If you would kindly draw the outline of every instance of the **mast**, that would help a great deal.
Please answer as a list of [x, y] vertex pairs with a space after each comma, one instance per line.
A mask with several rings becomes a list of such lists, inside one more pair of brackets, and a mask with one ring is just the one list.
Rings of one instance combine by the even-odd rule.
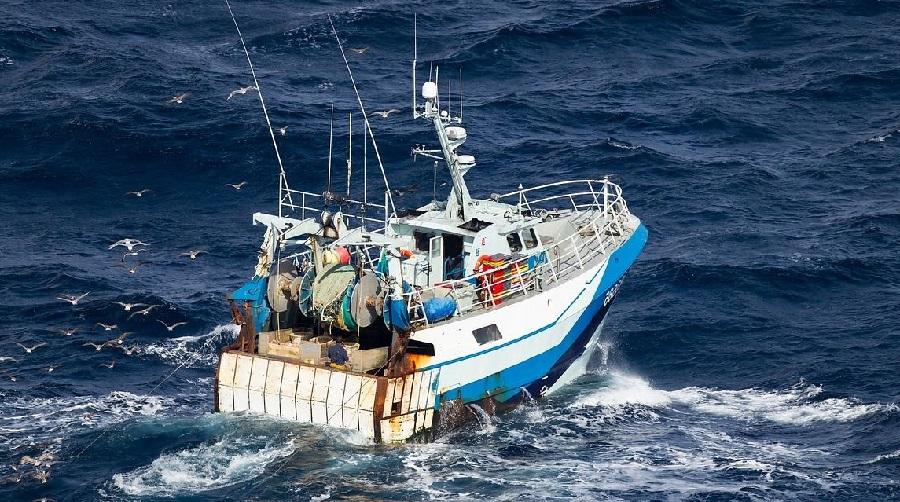
[[352, 164], [352, 112], [349, 115], [349, 131], [348, 135], [349, 139], [348, 155], [347, 164], [346, 187], [346, 194], [349, 199], [350, 193], [351, 182]]

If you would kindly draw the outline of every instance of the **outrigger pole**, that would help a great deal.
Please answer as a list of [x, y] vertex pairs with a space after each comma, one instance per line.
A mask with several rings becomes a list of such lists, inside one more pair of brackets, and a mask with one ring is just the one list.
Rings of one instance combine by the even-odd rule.
[[389, 209], [392, 214], [396, 214], [396, 210], [394, 204], [389, 184], [376, 141], [369, 122], [368, 117], [361, 99], [360, 95], [341, 41], [337, 33], [330, 15], [327, 16], [339, 48], [347, 70], [361, 111], [364, 119], [365, 129], [368, 134], [373, 146], [375, 153], [383, 178], [385, 186], [386, 203], [386, 210]]
[[286, 199], [290, 207], [294, 207], [282, 160], [274, 133], [257, 77], [244, 40], [236, 19], [229, 2], [225, 0], [226, 5], [231, 16], [243, 48], [261, 105], [273, 145], [280, 171], [279, 197], [278, 212], [279, 217], [283, 217], [282, 210], [283, 201]]

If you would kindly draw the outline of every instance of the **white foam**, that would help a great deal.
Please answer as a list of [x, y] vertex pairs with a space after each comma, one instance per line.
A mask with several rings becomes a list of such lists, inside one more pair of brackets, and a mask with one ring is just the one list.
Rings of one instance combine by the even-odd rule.
[[[168, 339], [162, 342], [145, 346], [139, 349], [142, 354], [154, 355], [167, 362], [181, 364], [187, 361], [209, 365], [214, 365], [218, 357], [218, 350], [216, 343], [222, 340], [230, 341], [235, 339], [240, 331], [240, 326], [233, 324], [218, 325], [211, 331], [205, 334], [184, 336]], [[198, 345], [199, 341], [204, 343]]]
[[812, 399], [822, 391], [821, 387], [813, 385], [800, 385], [787, 390], [775, 391], [767, 391], [753, 388], [738, 390], [723, 390], [694, 387], [668, 392], [674, 401], [687, 405], [696, 410], [714, 415], [753, 420], [764, 420], [779, 423], [799, 425], [806, 425], [817, 422], [849, 422], [872, 414], [896, 412], [899, 408], [893, 404], [863, 404], [854, 399], [840, 398], [830, 398], [818, 401]]
[[900, 449], [891, 453], [878, 455], [873, 459], [865, 463], [871, 464], [894, 460], [900, 460]]
[[868, 404], [849, 398], [830, 398], [822, 400], [813, 399], [823, 390], [820, 386], [801, 384], [785, 390], [769, 391], [752, 388], [737, 390], [728, 390], [694, 387], [670, 391], [665, 391], [652, 388], [647, 381], [635, 376], [611, 372], [609, 384], [579, 398], [574, 405], [588, 406], [621, 407], [627, 405], [638, 405], [653, 408], [663, 408], [678, 405], [687, 406], [695, 410], [712, 415], [751, 420], [761, 420], [785, 424], [806, 425], [818, 422], [848, 422], [879, 413], [892, 413], [900, 411], [897, 405], [876, 403]]
[[148, 465], [127, 473], [121, 473], [113, 475], [113, 484], [126, 494], [133, 496], [169, 496], [194, 493], [221, 488], [252, 479], [260, 475], [270, 463], [291, 454], [296, 449], [292, 441], [281, 444], [268, 444], [264, 446], [255, 446], [245, 439], [226, 438], [219, 441], [172, 453], [163, 454]]
[[77, 428], [85, 426], [104, 426], [119, 422], [134, 416], [153, 416], [174, 403], [174, 399], [157, 396], [137, 395], [129, 392], [115, 391], [103, 396], [85, 396], [46, 398], [30, 398], [6, 399], [0, 406], [0, 444], [11, 448], [64, 437]]

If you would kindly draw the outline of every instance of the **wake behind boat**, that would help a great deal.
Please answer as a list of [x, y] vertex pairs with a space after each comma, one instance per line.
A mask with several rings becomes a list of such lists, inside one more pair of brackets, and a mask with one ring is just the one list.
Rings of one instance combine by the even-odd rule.
[[[628, 209], [620, 187], [606, 178], [556, 182], [531, 188], [521, 187], [480, 200], [470, 195], [466, 177], [476, 165], [474, 156], [460, 152], [469, 134], [461, 118], [441, 102], [438, 90], [439, 68], [434, 69], [417, 93], [415, 57], [413, 67], [412, 117], [426, 121], [437, 136], [438, 148], [415, 147], [414, 154], [433, 158], [447, 167], [453, 184], [446, 200], [436, 200], [415, 210], [397, 211], [364, 106], [350, 72], [363, 120], [365, 147], [372, 146], [384, 179], [383, 204], [370, 202], [365, 188], [362, 202], [349, 199], [351, 167], [348, 161], [346, 194], [305, 192], [291, 189], [281, 166], [278, 215], [254, 213], [253, 222], [266, 227], [254, 277], [230, 296], [232, 316], [241, 329], [236, 342], [222, 351], [216, 375], [215, 408], [222, 412], [252, 412], [358, 431], [374, 442], [402, 442], [414, 438], [428, 439], [472, 417], [467, 405], [476, 405], [489, 412], [516, 404], [526, 395], [543, 396], [587, 355], [625, 274], [646, 243], [647, 230]], [[254, 73], [254, 82], [268, 123], [267, 111]], [[268, 126], [277, 153], [275, 135]]]

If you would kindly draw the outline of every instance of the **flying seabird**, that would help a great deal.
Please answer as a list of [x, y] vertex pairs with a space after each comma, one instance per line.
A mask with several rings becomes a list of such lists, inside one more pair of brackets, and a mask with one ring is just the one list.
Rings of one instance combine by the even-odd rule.
[[202, 250], [190, 250], [188, 251], [180, 254], [180, 256], [184, 256], [188, 257], [192, 260], [196, 259], [200, 254], [206, 253], [206, 251]]
[[84, 346], [90, 346], [94, 347], [96, 351], [101, 351], [106, 345], [106, 343], [99, 343], [87, 342], [82, 345]]
[[240, 190], [243, 186], [247, 185], [249, 183], [246, 181], [242, 181], [242, 182], [234, 184], [226, 184], [226, 186], [230, 186], [236, 190]]
[[115, 303], [120, 304], [118, 305], [122, 306], [124, 311], [130, 311], [133, 309], [131, 308], [145, 306], [147, 305], [143, 303], [126, 303], [117, 301], [113, 303]]
[[369, 48], [367, 47], [363, 47], [361, 48], [350, 48], [350, 50], [358, 54], [363, 54], [367, 52], [368, 52]]
[[169, 332], [171, 332], [175, 330], [178, 326], [187, 324], [188, 323], [183, 321], [181, 322], [177, 322], [171, 325], [166, 324], [164, 321], [160, 320], [157, 321], [164, 325]]
[[284, 126], [277, 129], [281, 136], [285, 136], [288, 128], [288, 126]]
[[132, 191], [126, 192], [126, 195], [133, 195], [137, 197], [142, 197], [144, 193], [147, 193], [152, 191], [151, 189], [145, 188], [138, 191]]
[[177, 95], [168, 100], [167, 104], [182, 104], [185, 98], [189, 96], [191, 94], [189, 93], [182, 93], [184, 94]]
[[71, 303], [71, 305], [75, 306], [85, 297], [91, 293], [89, 292], [79, 295], [70, 295], [66, 294], [56, 298], [59, 300]]
[[390, 110], [382, 111], [378, 111], [374, 113], [384, 118], [388, 118], [390, 114], [395, 113], [401, 111], [398, 109], [388, 109]]
[[113, 330], [117, 328], [117, 324], [107, 324], [98, 322], [96, 325], [101, 326], [105, 331], [109, 331]]
[[227, 101], [236, 95], [241, 94], [241, 95], [245, 94], [249, 91], [257, 89], [255, 85], [248, 85], [250, 86], [240, 88], [235, 90], [231, 91], [226, 100]]
[[26, 353], [30, 354], [36, 349], [42, 346], [47, 345], [46, 343], [42, 342], [30, 347], [28, 347], [22, 344], [17, 342], [17, 346], [18, 344]]
[[153, 309], [158, 307], [161, 305], [150, 305], [143, 309], [138, 311], [136, 311], [129, 315], [128, 319], [130, 319], [136, 315], [143, 315], [145, 316], [149, 314], [152, 310]]

